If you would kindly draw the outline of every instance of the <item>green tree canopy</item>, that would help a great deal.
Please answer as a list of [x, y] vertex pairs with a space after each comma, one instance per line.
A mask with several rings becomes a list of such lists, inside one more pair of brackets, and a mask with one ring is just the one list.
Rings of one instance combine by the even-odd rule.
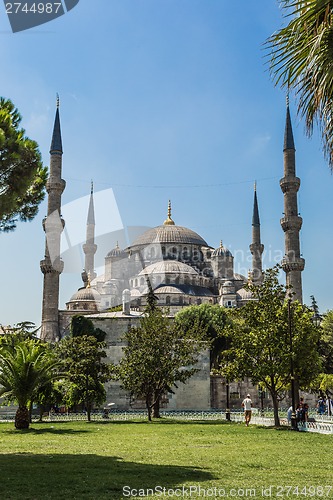
[[17, 220], [26, 221], [33, 219], [37, 213], [39, 204], [43, 199], [45, 194], [44, 189], [47, 178], [47, 169], [43, 167], [37, 143], [25, 136], [25, 130], [19, 127], [21, 120], [21, 116], [10, 100], [0, 97], [0, 231], [9, 231], [15, 229]]
[[221, 367], [221, 372], [231, 380], [235, 378], [242, 379], [248, 376], [254, 384], [259, 384], [270, 392], [273, 401], [275, 425], [279, 426], [278, 403], [284, 396], [285, 389], [290, 386], [291, 376], [291, 355], [293, 360], [295, 378], [300, 387], [307, 388], [320, 371], [320, 363], [318, 350], [319, 333], [310, 320], [314, 312], [296, 302], [291, 303], [292, 346], [290, 346], [287, 293], [291, 291], [278, 282], [279, 266], [265, 271], [262, 285], [249, 284], [248, 288], [252, 293], [253, 299], [241, 308], [233, 311], [233, 323], [229, 330], [231, 346], [225, 354], [225, 360]]
[[105, 344], [97, 341], [96, 337], [84, 335], [83, 336], [69, 337], [63, 339], [57, 346], [59, 356], [62, 359], [64, 371], [67, 373], [66, 382], [63, 386], [66, 391], [64, 397], [67, 406], [72, 406], [78, 404], [84, 404], [86, 408], [88, 421], [90, 421], [92, 408], [94, 404], [101, 405], [105, 400], [106, 395], [104, 383], [111, 379], [111, 374], [109, 365], [102, 360], [106, 357], [106, 353], [103, 349]]
[[15, 418], [15, 427], [18, 429], [24, 429], [29, 427], [30, 419], [28, 404], [34, 402], [37, 398], [37, 393], [51, 381], [61, 377], [59, 361], [55, 358], [50, 345], [35, 339], [29, 339], [18, 342], [14, 346], [8, 345], [3, 345], [0, 349], [0, 396], [4, 396], [11, 402], [18, 402], [18, 407]]
[[226, 347], [226, 338], [224, 334], [224, 329], [229, 322], [228, 315], [228, 311], [224, 308], [218, 305], [206, 304], [201, 304], [199, 305], [195, 305], [184, 308], [176, 314], [175, 321], [181, 331], [185, 332], [192, 331], [194, 327], [198, 327], [205, 335], [211, 346], [210, 358], [211, 360], [211, 368], [216, 368], [218, 365], [221, 353]]
[[92, 321], [88, 318], [81, 315], [77, 315], [72, 318], [70, 330], [72, 337], [85, 336], [91, 336], [95, 337], [98, 342], [103, 342], [105, 339], [106, 333], [99, 328], [95, 328]]
[[314, 123], [318, 122], [322, 134], [323, 148], [331, 169], [333, 169], [333, 109], [332, 105], [333, 93], [333, 2], [329, 0], [279, 0], [282, 6], [289, 23], [270, 37], [267, 44], [272, 76], [275, 83], [287, 89], [294, 88], [299, 102], [298, 109], [300, 113], [305, 119], [308, 133], [312, 134]]
[[180, 329], [178, 324], [173, 321], [158, 307], [153, 308], [149, 306], [146, 311], [146, 315], [141, 319], [139, 326], [131, 328], [124, 336], [127, 344], [124, 350], [124, 355], [116, 369], [114, 376], [120, 379], [124, 389], [130, 392], [133, 397], [144, 400], [148, 413], [148, 419], [151, 420], [152, 408], [157, 406], [154, 416], [158, 416], [158, 406], [161, 395], [169, 391], [179, 382], [184, 383], [197, 371], [196, 365], [200, 351], [203, 347], [202, 337], [198, 328], [189, 329], [185, 332]]
[[333, 374], [333, 310], [328, 310], [324, 315], [320, 330], [320, 334], [319, 351], [321, 356], [322, 362], [323, 372], [327, 374]]

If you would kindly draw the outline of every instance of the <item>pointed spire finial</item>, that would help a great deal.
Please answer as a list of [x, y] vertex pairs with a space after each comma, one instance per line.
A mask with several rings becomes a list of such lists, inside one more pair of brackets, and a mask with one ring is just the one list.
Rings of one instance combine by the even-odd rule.
[[164, 225], [175, 225], [175, 224], [171, 217], [171, 202], [169, 199], [168, 206], [168, 216], [166, 220], [164, 221]]
[[92, 195], [94, 191], [93, 180], [91, 180], [91, 193]]
[[295, 150], [295, 146], [294, 142], [292, 126], [290, 113], [289, 106], [289, 94], [288, 92], [286, 100], [287, 104], [286, 121], [284, 139], [284, 146], [283, 150], [289, 150], [287, 149]]
[[58, 93], [56, 93], [56, 106], [58, 110], [60, 106], [60, 98]]
[[59, 99], [59, 95], [57, 93], [57, 103], [55, 119], [51, 144], [50, 150], [50, 154], [61, 154], [63, 153], [62, 146], [62, 140], [61, 133], [60, 120], [59, 107], [60, 103]]
[[252, 222], [252, 226], [260, 226], [260, 222], [258, 204], [256, 187], [256, 183], [255, 181], [254, 188], [254, 196], [253, 211]]
[[289, 88], [286, 95], [286, 106], [289, 107]]
[[221, 239], [220, 242], [220, 249], [223, 249], [223, 243]]

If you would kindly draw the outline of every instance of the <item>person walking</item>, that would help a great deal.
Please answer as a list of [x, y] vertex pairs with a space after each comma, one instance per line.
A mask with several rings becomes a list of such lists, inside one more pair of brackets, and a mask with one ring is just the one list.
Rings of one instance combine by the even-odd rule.
[[252, 411], [252, 402], [250, 396], [250, 394], [247, 394], [246, 398], [243, 400], [242, 404], [241, 404], [244, 409], [244, 414], [246, 427], [247, 425], [248, 427], [251, 419]]

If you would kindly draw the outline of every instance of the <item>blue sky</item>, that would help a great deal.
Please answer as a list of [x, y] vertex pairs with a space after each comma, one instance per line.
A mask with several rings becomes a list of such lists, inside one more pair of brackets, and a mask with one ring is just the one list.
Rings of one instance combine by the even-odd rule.
[[[157, 226], [166, 218], [168, 198], [172, 200], [175, 223], [196, 230], [212, 247], [218, 247], [220, 240], [235, 254], [235, 267], [242, 271], [252, 266], [247, 262], [251, 233], [253, 182], [257, 181], [262, 239], [265, 246], [264, 266], [270, 267], [283, 250], [284, 236], [279, 222], [283, 209], [283, 197], [278, 181], [283, 175], [283, 157], [282, 152], [285, 116], [285, 94], [270, 81], [263, 45], [267, 37], [283, 24], [282, 14], [277, 1], [264, 0], [231, 2], [221, 0], [80, 0], [78, 6], [65, 15], [49, 23], [25, 32], [12, 34], [4, 6], [0, 3], [0, 54], [1, 60], [0, 95], [11, 98], [22, 114], [27, 135], [39, 143], [44, 163], [49, 164], [49, 151], [55, 111], [56, 91], [60, 93], [63, 146], [63, 177], [67, 183], [63, 196], [64, 205], [89, 195], [91, 178], [97, 192], [112, 189], [119, 212], [106, 204], [97, 210], [97, 220], [114, 228], [120, 218], [125, 226]], [[303, 276], [304, 302], [314, 293], [322, 311], [333, 307], [331, 288], [333, 273], [331, 266], [332, 232], [332, 176], [323, 157], [318, 136], [308, 139], [304, 131], [304, 123], [296, 116], [295, 101], [291, 95], [291, 109], [297, 153], [297, 172], [301, 179], [299, 209], [304, 221], [301, 236], [301, 247], [306, 266]], [[0, 255], [2, 266], [2, 283], [0, 321], [4, 325], [29, 320], [39, 324], [41, 319], [42, 275], [38, 265], [44, 254], [44, 234], [40, 223], [47, 210], [44, 202], [35, 221], [19, 225], [14, 233], [1, 235]], [[70, 267], [61, 278], [60, 306], [64, 308], [65, 303], [81, 284], [78, 268]], [[76, 225], [85, 230], [84, 205], [81, 201], [74, 210]]]

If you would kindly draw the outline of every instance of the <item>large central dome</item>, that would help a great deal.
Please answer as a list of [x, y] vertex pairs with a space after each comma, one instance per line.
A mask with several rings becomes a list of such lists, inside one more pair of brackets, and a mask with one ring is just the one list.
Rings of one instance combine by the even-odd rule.
[[171, 203], [169, 200], [168, 211], [168, 216], [163, 225], [158, 226], [145, 232], [136, 239], [130, 247], [132, 248], [138, 246], [145, 246], [156, 243], [161, 245], [166, 244], [182, 244], [203, 246], [208, 247], [207, 242], [199, 235], [195, 232], [185, 227], [175, 225], [175, 224], [171, 217]]
[[165, 244], [170, 244], [175, 243], [204, 246], [207, 247], [209, 246], [203, 238], [195, 232], [185, 227], [174, 225], [160, 225], [145, 232], [136, 239], [131, 246], [132, 247], [144, 245], [146, 246], [154, 243]]

